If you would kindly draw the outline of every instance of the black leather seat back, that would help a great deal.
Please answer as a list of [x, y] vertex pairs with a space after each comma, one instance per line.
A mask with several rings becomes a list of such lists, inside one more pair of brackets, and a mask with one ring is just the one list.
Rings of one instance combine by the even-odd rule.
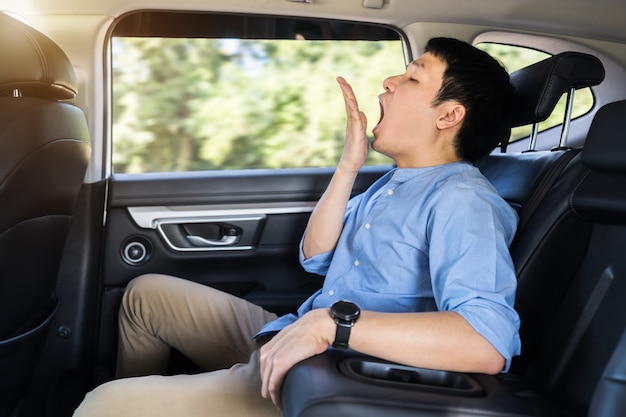
[[[57, 45], [35, 29], [5, 14], [0, 13], [0, 318], [0, 417], [13, 410], [27, 386], [47, 332], [47, 326], [57, 305], [55, 287], [65, 241], [90, 156], [89, 136], [85, 117], [81, 110], [69, 102], [76, 95], [76, 79], [70, 60]], [[9, 372], [16, 368], [21, 372]]]
[[599, 380], [621, 336], [626, 329], [626, 258], [623, 253], [626, 246], [626, 140], [621, 125], [626, 113], [626, 101], [609, 104], [599, 110], [593, 122], [580, 158], [574, 161], [535, 216], [514, 250], [529, 253], [528, 261], [520, 276], [517, 303], [523, 307], [520, 311], [528, 333], [535, 337], [524, 341], [528, 366], [526, 376], [533, 385], [568, 408], [573, 415], [585, 415]]
[[0, 97], [0, 189], [0, 309], [0, 316], [4, 317], [0, 325], [0, 338], [10, 337], [28, 329], [40, 321], [50, 308], [65, 237], [85, 172], [89, 149], [84, 140], [88, 135], [84, 117], [79, 109], [68, 104], [27, 97], [16, 98]]
[[[569, 287], [573, 275], [579, 266], [578, 261], [585, 249], [585, 239], [578, 238], [585, 235], [586, 226], [579, 226], [579, 220], [569, 210], [567, 200], [570, 192], [579, 180], [581, 167], [577, 167], [578, 150], [560, 149], [555, 150], [509, 153], [494, 153], [478, 161], [477, 165], [503, 198], [517, 210], [520, 218], [517, 235], [510, 249], [518, 277], [518, 295], [516, 301], [516, 308], [522, 319], [520, 333], [522, 341], [522, 355], [514, 360], [513, 372], [522, 372], [535, 355], [539, 341], [543, 339], [546, 316], [551, 315]], [[512, 73], [511, 79], [516, 91], [517, 114], [514, 122], [516, 126], [541, 122], [551, 114], [562, 95], [571, 89], [592, 86], [603, 81], [605, 73], [602, 63], [595, 57], [577, 52], [564, 52]], [[553, 276], [550, 283], [534, 276]], [[560, 238], [566, 239], [567, 245], [553, 244]], [[540, 207], [544, 207], [538, 216], [533, 213]]]
[[510, 249], [516, 268], [518, 283], [515, 307], [521, 319], [520, 335], [522, 342], [522, 354], [513, 360], [512, 372], [523, 373], [529, 363], [534, 359], [547, 331], [547, 325], [554, 316], [568, 290], [586, 252], [592, 225], [584, 222], [571, 210], [569, 200], [571, 193], [585, 174], [585, 170], [580, 161], [579, 154], [567, 166], [520, 233], [515, 238]]

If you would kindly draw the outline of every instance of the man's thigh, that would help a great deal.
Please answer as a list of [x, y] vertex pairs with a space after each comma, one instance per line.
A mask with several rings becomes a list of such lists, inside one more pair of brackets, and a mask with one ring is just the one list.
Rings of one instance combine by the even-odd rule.
[[133, 417], [169, 417], [174, 416], [187, 417], [234, 416], [275, 417], [283, 415], [270, 401], [261, 397], [261, 381], [259, 371], [258, 351], [254, 351], [248, 364], [238, 364], [229, 369], [194, 375], [166, 376], [153, 376], [121, 379], [102, 385], [87, 395], [83, 403], [76, 412], [75, 416], [103, 417], [108, 416], [122, 417], [126, 416]]
[[[247, 362], [249, 356], [256, 347], [253, 337], [264, 324], [275, 319], [276, 315], [242, 299], [209, 287], [186, 280], [158, 274], [143, 275], [132, 281], [125, 294], [120, 315], [121, 350], [130, 349], [126, 345], [150, 346], [150, 341], [145, 340], [137, 343], [137, 338], [154, 339], [178, 350], [187, 356], [204, 369], [209, 370], [227, 368], [238, 362]], [[142, 352], [134, 353], [130, 352], [128, 357], [135, 356], [134, 360], [139, 360]]]

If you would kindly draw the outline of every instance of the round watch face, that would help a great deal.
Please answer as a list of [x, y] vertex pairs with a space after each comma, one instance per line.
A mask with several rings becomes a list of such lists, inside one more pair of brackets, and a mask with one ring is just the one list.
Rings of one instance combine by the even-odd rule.
[[359, 307], [355, 304], [351, 302], [347, 301], [337, 301], [332, 305], [331, 310], [332, 315], [336, 318], [343, 321], [353, 321], [357, 319], [360, 315], [360, 311]]

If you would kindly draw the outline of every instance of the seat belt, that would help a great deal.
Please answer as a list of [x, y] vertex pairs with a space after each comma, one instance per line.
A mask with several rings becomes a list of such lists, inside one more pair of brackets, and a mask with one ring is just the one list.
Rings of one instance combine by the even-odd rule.
[[592, 398], [588, 416], [593, 417], [622, 417], [626, 408], [626, 354], [626, 328], [616, 346], [610, 359], [597, 386]]
[[520, 219], [517, 230], [517, 235], [525, 227], [531, 216], [543, 200], [564, 169], [573, 158], [580, 153], [580, 149], [567, 149], [548, 170], [530, 196], [524, 205], [520, 214]]
[[570, 360], [591, 323], [610, 287], [615, 277], [615, 273], [610, 265], [600, 276], [579, 317], [574, 326], [572, 331], [553, 371], [548, 386], [551, 390], [555, 388], [563, 372]]

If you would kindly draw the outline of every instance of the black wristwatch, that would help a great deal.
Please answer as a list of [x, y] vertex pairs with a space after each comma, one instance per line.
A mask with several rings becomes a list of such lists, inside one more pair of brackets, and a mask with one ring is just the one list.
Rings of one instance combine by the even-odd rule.
[[332, 346], [336, 348], [348, 348], [349, 344], [349, 338], [352, 327], [360, 316], [360, 308], [355, 304], [348, 301], [337, 301], [331, 306], [330, 313], [331, 316], [337, 325], [336, 333], [334, 342]]

